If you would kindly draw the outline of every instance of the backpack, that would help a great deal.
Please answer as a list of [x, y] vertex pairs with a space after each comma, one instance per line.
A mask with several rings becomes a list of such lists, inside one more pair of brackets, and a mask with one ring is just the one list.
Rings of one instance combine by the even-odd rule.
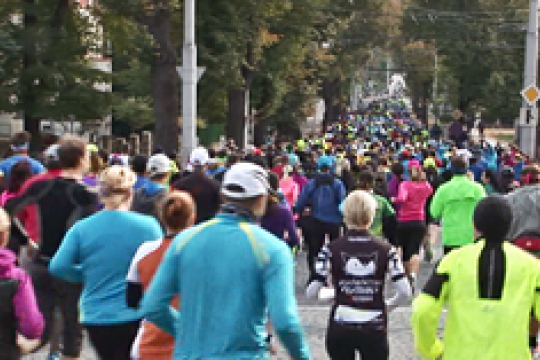
[[311, 203], [312, 208], [322, 208], [329, 205], [324, 199], [329, 198], [333, 198], [336, 206], [339, 206], [341, 199], [339, 199], [339, 195], [335, 188], [336, 182], [336, 178], [332, 175], [321, 174], [317, 174], [314, 179], [315, 181], [315, 187], [310, 195]]

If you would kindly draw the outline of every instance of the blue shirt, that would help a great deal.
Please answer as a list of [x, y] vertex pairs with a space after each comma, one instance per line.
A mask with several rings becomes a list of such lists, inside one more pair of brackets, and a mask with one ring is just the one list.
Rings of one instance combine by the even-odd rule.
[[159, 222], [152, 217], [126, 211], [104, 210], [76, 223], [68, 232], [64, 238], [60, 247], [50, 263], [49, 269], [51, 273], [70, 282], [83, 283], [83, 291], [79, 302], [80, 322], [86, 325], [103, 325], [123, 323], [138, 320], [140, 316], [137, 311], [127, 307], [126, 298], [126, 278], [132, 259], [140, 245], [145, 242], [164, 238]]
[[138, 189], [146, 187], [151, 181], [147, 178], [143, 176], [137, 175], [137, 179], [133, 187], [134, 190], [138, 190]]
[[37, 175], [42, 173], [46, 170], [44, 166], [38, 161], [30, 157], [22, 155], [15, 155], [0, 162], [0, 170], [4, 176], [4, 177], [8, 177], [13, 166], [20, 161], [23, 160], [27, 161], [29, 164], [33, 175]]
[[[279, 338], [294, 359], [310, 359], [301, 327], [294, 292], [294, 266], [290, 251], [285, 243], [259, 226], [243, 221], [240, 217], [230, 214], [219, 214], [216, 218], [180, 233], [170, 246], [159, 269], [146, 293], [142, 303], [142, 315], [167, 332], [174, 335], [176, 340], [174, 359], [269, 359], [265, 339], [267, 334], [265, 327], [268, 315]], [[181, 307], [179, 313], [168, 305], [176, 293], [181, 298]]]

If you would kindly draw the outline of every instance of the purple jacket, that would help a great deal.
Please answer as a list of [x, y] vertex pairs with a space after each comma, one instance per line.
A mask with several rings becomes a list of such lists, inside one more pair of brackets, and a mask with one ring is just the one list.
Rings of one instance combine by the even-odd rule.
[[292, 214], [288, 207], [281, 205], [277, 205], [267, 211], [267, 212], [260, 222], [261, 227], [273, 234], [279, 238], [284, 240], [285, 230], [288, 234], [288, 239], [287, 243], [294, 246], [300, 244], [296, 228]]
[[42, 334], [44, 326], [44, 320], [42, 315], [39, 310], [34, 292], [32, 282], [28, 274], [23, 270], [15, 265], [16, 257], [14, 253], [4, 248], [0, 248], [0, 279], [10, 279], [17, 280], [19, 284], [17, 292], [13, 299], [13, 304], [15, 311], [15, 316], [17, 320], [17, 328], [19, 333], [30, 339], [38, 339]]

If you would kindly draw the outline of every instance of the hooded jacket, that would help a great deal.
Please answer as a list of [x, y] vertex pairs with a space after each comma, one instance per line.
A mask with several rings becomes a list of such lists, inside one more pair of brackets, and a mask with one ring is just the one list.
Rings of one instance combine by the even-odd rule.
[[0, 349], [13, 349], [14, 353], [18, 352], [16, 341], [16, 331], [30, 339], [35, 339], [40, 337], [43, 331], [44, 323], [44, 319], [38, 308], [31, 279], [25, 271], [15, 266], [16, 257], [14, 253], [4, 248], [0, 248]]
[[300, 213], [309, 205], [311, 208], [312, 216], [316, 219], [325, 222], [339, 224], [342, 222], [342, 216], [339, 209], [339, 206], [346, 196], [346, 190], [341, 180], [334, 178], [331, 174], [323, 173], [318, 173], [314, 179], [309, 180], [299, 197], [295, 206], [295, 212]]
[[443, 223], [443, 241], [445, 246], [457, 247], [472, 243], [474, 239], [473, 212], [478, 202], [486, 196], [484, 188], [479, 184], [469, 179], [464, 175], [455, 175], [450, 181], [440, 186], [433, 196], [430, 208], [430, 213], [434, 219], [442, 219]]
[[515, 240], [522, 237], [540, 238], [540, 186], [526, 186], [506, 195], [506, 198], [512, 209], [513, 216], [510, 230], [507, 236], [507, 240]]

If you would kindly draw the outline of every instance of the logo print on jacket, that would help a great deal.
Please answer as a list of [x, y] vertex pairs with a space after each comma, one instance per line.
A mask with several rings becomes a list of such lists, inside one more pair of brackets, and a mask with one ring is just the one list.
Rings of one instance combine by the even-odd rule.
[[365, 277], [374, 275], [376, 271], [377, 257], [377, 253], [368, 254], [350, 255], [346, 253], [342, 253], [342, 259], [345, 265], [344, 269], [345, 273], [352, 276], [361, 277]]

